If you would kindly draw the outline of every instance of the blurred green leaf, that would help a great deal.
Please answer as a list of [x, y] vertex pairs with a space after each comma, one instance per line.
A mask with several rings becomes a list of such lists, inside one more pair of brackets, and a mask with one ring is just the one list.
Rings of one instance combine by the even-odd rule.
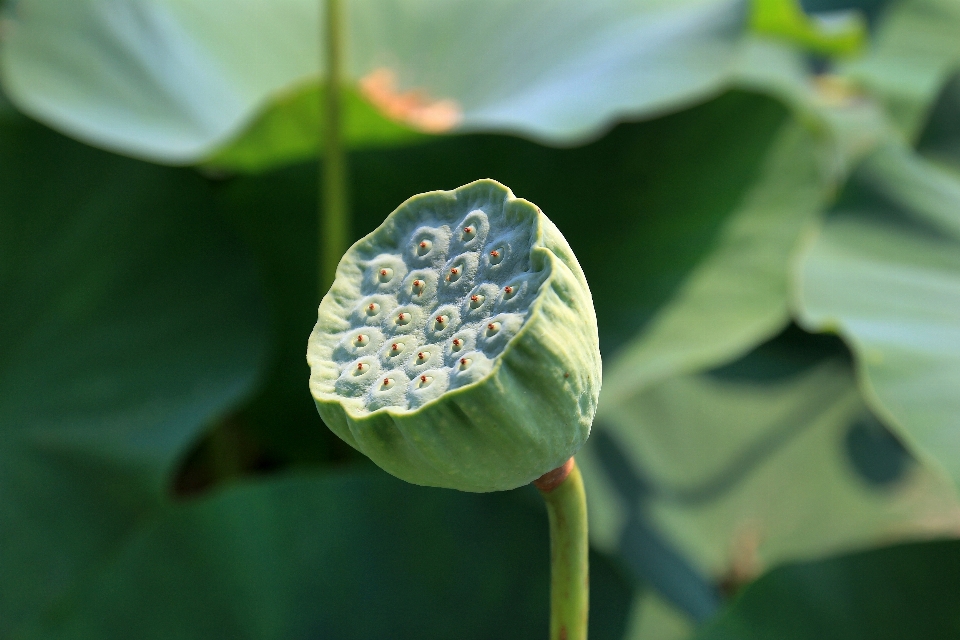
[[[405, 3], [401, 0], [354, 0], [347, 4], [347, 74], [385, 113], [427, 131], [510, 131], [554, 142], [572, 143], [597, 134], [626, 113], [635, 118], [674, 109], [720, 91], [735, 67], [746, 14], [744, 0], [665, 0], [528, 3], [515, 0]], [[172, 0], [104, 9], [97, 1], [22, 0], [5, 8], [5, 36], [0, 46], [0, 76], [11, 99], [25, 112], [82, 139], [112, 149], [165, 162], [198, 162], [235, 137], [277, 93], [320, 75], [320, 2], [304, 0], [265, 3], [239, 1], [211, 4]], [[265, 145], [275, 153], [280, 143]]]
[[[279, 477], [266, 482], [237, 485], [185, 504], [164, 506], [146, 520], [87, 583], [81, 598], [58, 622], [42, 630], [44, 638], [128, 639], [133, 628], [138, 638], [317, 638], [360, 639], [530, 638], [545, 635], [548, 628], [549, 554], [546, 513], [530, 494], [530, 506], [515, 492], [480, 495], [415, 487], [378, 472]], [[601, 556], [591, 557], [593, 600], [591, 638], [616, 640], [622, 636], [631, 593], [627, 585]]]
[[960, 634], [960, 616], [955, 605], [960, 597], [960, 541], [939, 541], [898, 546], [814, 562], [790, 565], [776, 569], [749, 586], [718, 619], [696, 635], [697, 640], [757, 640], [775, 638], [782, 640], [911, 640], [919, 638], [952, 638]]
[[873, 420], [858, 395], [851, 369], [838, 340], [807, 335], [794, 328], [735, 362], [709, 372], [666, 379], [604, 408], [604, 417], [578, 458], [584, 471], [591, 509], [591, 536], [601, 548], [637, 560], [634, 568], [675, 604], [697, 614], [704, 606], [689, 600], [690, 582], [679, 583], [676, 571], [667, 576], [634, 547], [640, 526], [655, 527], [702, 571], [734, 587], [769, 566], [790, 559], [807, 558], [894, 540], [952, 533], [960, 522], [960, 509], [952, 485], [911, 459]]
[[960, 5], [954, 0], [904, 0], [892, 4], [881, 15], [867, 55], [861, 59], [842, 64], [839, 72], [865, 86], [868, 92], [882, 100], [902, 133], [912, 140], [919, 135], [929, 109], [948, 77], [960, 67]]
[[694, 626], [691, 620], [678, 611], [651, 589], [646, 589], [636, 594], [632, 605], [629, 625], [622, 640], [688, 640], [694, 634]]
[[0, 332], [0, 545], [0, 636], [8, 637], [30, 619], [53, 614], [76, 592], [90, 568], [112, 554], [129, 530], [167, 490], [173, 468], [206, 425], [248, 393], [256, 381], [266, 347], [264, 309], [249, 260], [210, 214], [213, 204], [208, 185], [194, 173], [151, 166], [90, 149], [26, 121], [0, 124]]
[[794, 121], [783, 126], [767, 151], [755, 181], [733, 206], [711, 245], [675, 293], [659, 310], [642, 333], [624, 347], [619, 356], [607, 365], [599, 417], [623, 398], [660, 379], [704, 368], [733, 359], [782, 329], [789, 321], [788, 296], [788, 260], [803, 233], [815, 221], [835, 187], [825, 142]]
[[810, 51], [827, 55], [850, 55], [860, 50], [866, 40], [866, 22], [860, 14], [852, 12], [844, 12], [827, 17], [817, 16], [807, 16], [799, 0], [751, 0], [750, 27], [755, 33], [782, 38], [799, 45]]
[[[307, 84], [273, 99], [240, 136], [204, 161], [206, 168], [223, 171], [255, 172], [315, 157], [322, 148], [321, 108], [324, 92], [317, 84]], [[347, 87], [342, 90], [344, 130], [343, 134], [346, 144], [353, 148], [422, 142], [427, 136], [387, 118], [354, 90]]]
[[923, 131], [918, 141], [917, 147], [920, 152], [937, 160], [952, 163], [955, 169], [960, 169], [960, 72], [957, 72], [944, 86], [936, 102], [931, 110]]
[[[785, 108], [773, 99], [732, 91], [701, 106], [649, 122], [621, 125], [597, 142], [577, 149], [553, 149], [508, 136], [450, 136], [410, 147], [354, 151], [350, 157], [355, 239], [373, 230], [386, 215], [414, 193], [438, 189], [451, 189], [483, 176], [500, 180], [517, 194], [538, 204], [569, 239], [590, 283], [598, 315], [604, 356], [609, 357], [628, 339], [637, 334], [674, 295], [725, 234], [724, 225], [739, 212], [749, 190], [788, 117]], [[317, 292], [316, 275], [316, 164], [305, 163], [253, 176], [237, 176], [220, 186], [219, 208], [256, 252], [272, 304], [279, 346], [270, 377], [249, 411], [261, 435], [289, 456], [304, 460], [326, 459], [330, 452], [329, 432], [322, 427], [306, 386], [305, 341], [316, 319]], [[686, 350], [686, 339], [663, 347]], [[805, 199], [809, 194], [801, 189], [794, 195]]]
[[858, 375], [864, 396], [875, 412], [924, 460], [932, 462], [960, 482], [960, 345], [960, 180], [893, 144], [872, 155], [859, 170], [838, 209], [804, 253], [797, 274], [797, 308], [804, 324], [814, 330], [838, 331], [857, 354]]

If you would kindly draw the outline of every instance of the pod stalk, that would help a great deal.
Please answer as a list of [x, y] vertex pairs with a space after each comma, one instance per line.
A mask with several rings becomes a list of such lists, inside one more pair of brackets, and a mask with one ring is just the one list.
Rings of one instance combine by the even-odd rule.
[[544, 499], [547, 507], [550, 532], [551, 564], [551, 609], [550, 640], [587, 640], [588, 603], [589, 599], [588, 542], [586, 499], [580, 472], [572, 456], [565, 464], [546, 474], [534, 482]]

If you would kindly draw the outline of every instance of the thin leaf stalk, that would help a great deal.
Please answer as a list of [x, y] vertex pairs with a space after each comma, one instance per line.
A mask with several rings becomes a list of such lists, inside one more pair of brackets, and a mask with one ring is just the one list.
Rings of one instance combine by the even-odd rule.
[[343, 80], [343, 17], [341, 0], [325, 0], [325, 11], [324, 36], [326, 59], [326, 85], [324, 110], [323, 143], [320, 183], [319, 238], [319, 285], [321, 297], [332, 284], [340, 258], [346, 252], [350, 230], [350, 218], [348, 205], [347, 166], [343, 141], [343, 107], [341, 91]]

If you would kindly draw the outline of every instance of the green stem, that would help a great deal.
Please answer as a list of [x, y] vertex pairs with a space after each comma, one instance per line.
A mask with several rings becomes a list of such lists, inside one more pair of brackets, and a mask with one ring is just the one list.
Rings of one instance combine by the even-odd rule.
[[324, 150], [321, 174], [321, 199], [319, 233], [319, 282], [321, 295], [325, 294], [334, 279], [337, 266], [341, 257], [346, 250], [349, 233], [349, 213], [347, 202], [346, 162], [342, 137], [343, 128], [341, 91], [342, 83], [342, 57], [343, 49], [342, 6], [340, 0], [326, 0], [324, 39], [326, 46], [326, 82], [323, 135]]
[[587, 640], [588, 599], [588, 545], [586, 499], [581, 475], [572, 457], [566, 464], [540, 478], [535, 483], [546, 503], [550, 529], [551, 565], [551, 615], [550, 640]]

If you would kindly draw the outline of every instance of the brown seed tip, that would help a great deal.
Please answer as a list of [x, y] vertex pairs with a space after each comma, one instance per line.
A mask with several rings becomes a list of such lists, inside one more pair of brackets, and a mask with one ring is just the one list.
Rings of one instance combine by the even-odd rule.
[[464, 366], [468, 363], [467, 362], [466, 358], [461, 358], [460, 360], [460, 364]]
[[422, 383], [426, 383], [427, 379], [426, 375], [422, 375], [420, 376], [420, 380]]
[[427, 358], [423, 352], [418, 352], [418, 358], [419, 360], [423, 360]]
[[490, 323], [487, 325], [489, 330], [494, 331], [496, 328], [494, 323]]
[[499, 257], [499, 252], [496, 250], [494, 250], [490, 252], [490, 255], [495, 258], [498, 257]]
[[455, 339], [452, 341], [454, 346], [460, 346], [462, 342], [460, 339]]
[[422, 248], [426, 248], [427, 246], [427, 242], [425, 241], [421, 241], [419, 245], [421, 249]]
[[381, 269], [380, 274], [382, 276], [387, 276], [388, 273], [386, 269]]
[[465, 228], [464, 226], [464, 232], [468, 234], [469, 234], [473, 233], [474, 229], [470, 226], [466, 226]]
[[504, 290], [507, 294], [511, 294], [513, 290], [514, 289], [510, 286], [506, 286], [504, 289]]

